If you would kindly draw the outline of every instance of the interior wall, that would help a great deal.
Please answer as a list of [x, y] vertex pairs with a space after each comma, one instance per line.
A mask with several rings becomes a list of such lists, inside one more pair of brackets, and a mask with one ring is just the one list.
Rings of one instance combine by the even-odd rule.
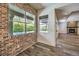
[[[60, 7], [68, 4], [64, 4], [60, 3], [62, 4], [56, 4], [58, 5], [48, 7], [42, 10], [41, 11], [39, 14], [39, 16], [46, 15], [48, 14], [48, 33], [41, 33], [38, 29], [39, 34], [38, 32], [38, 40], [37, 38], [38, 42], [41, 42], [52, 46], [56, 46], [56, 34], [57, 36], [56, 31], [56, 22], [55, 18], [56, 20], [55, 12], [55, 8]], [[39, 28], [40, 28], [40, 27], [39, 26]]]
[[77, 29], [77, 33], [79, 36], [79, 20], [77, 23], [78, 28]]
[[[55, 20], [51, 20], [54, 19], [55, 17], [55, 15], [51, 13], [54, 13], [56, 11], [52, 9], [52, 12], [51, 9], [47, 8], [47, 9], [42, 10], [42, 14], [41, 12], [39, 16], [46, 15], [48, 15], [48, 33], [43, 33], [39, 31], [41, 30], [38, 30], [38, 42], [40, 42], [50, 45], [55, 46], [54, 40], [52, 39], [55, 39], [55, 27], [54, 29], [55, 25]], [[53, 18], [52, 17], [53, 15]], [[52, 26], [52, 27], [51, 28], [51, 26]], [[39, 26], [39, 28], [40, 28], [40, 27]], [[53, 37], [52, 38], [52, 36], [53, 36]]]
[[[76, 26], [79, 27], [79, 11], [72, 12], [71, 15], [66, 19], [64, 17], [63, 19], [60, 19], [60, 22], [59, 22], [59, 33], [67, 33], [67, 24], [68, 24], [68, 27], [76, 27]], [[79, 28], [77, 28], [77, 33], [79, 35]], [[63, 20], [68, 20], [63, 22]], [[76, 22], [75, 21], [76, 21]], [[68, 23], [67, 23], [68, 22]]]
[[67, 22], [60, 22], [59, 25], [59, 33], [63, 33], [66, 34], [67, 32]]
[[[79, 11], [77, 10], [76, 12], [76, 9], [74, 13], [73, 11], [69, 17], [68, 16], [67, 22], [74, 21], [72, 22], [71, 22], [70, 26], [74, 27], [78, 26], [77, 27], [77, 33], [79, 36]], [[76, 20], [77, 23], [75, 23]], [[73, 24], [73, 22], [74, 22], [74, 23]], [[74, 26], [72, 26], [72, 25], [73, 25]]]

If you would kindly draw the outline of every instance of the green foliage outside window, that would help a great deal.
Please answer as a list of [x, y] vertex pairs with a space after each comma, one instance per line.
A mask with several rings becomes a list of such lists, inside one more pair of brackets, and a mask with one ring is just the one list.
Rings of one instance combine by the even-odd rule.
[[42, 26], [41, 30], [43, 31], [47, 31], [48, 30], [47, 26]]
[[25, 27], [24, 29], [25, 25], [24, 23], [13, 22], [13, 32], [24, 32], [25, 31]]
[[33, 20], [29, 20], [27, 23], [26, 27], [27, 31], [34, 31], [35, 27], [34, 25], [34, 21]]
[[24, 9], [21, 9], [18, 7], [14, 5], [11, 5], [10, 3], [9, 8], [9, 17], [10, 25], [11, 29], [10, 27], [10, 32], [12, 35], [16, 35], [20, 34], [29, 33], [35, 31], [35, 24], [34, 23], [35, 15], [32, 14], [23, 10]]
[[32, 23], [28, 24], [27, 25], [27, 31], [34, 31], [34, 24], [30, 24]]
[[[13, 32], [24, 32], [25, 30], [25, 23], [13, 22]], [[29, 31], [34, 31], [35, 29], [34, 24], [33, 23], [30, 23], [26, 24], [26, 30]]]

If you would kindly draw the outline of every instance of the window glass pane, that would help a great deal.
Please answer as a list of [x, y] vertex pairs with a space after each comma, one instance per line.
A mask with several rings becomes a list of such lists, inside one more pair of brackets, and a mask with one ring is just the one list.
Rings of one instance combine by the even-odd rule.
[[13, 19], [13, 21], [24, 22], [25, 22], [25, 18], [20, 17], [15, 15]]
[[13, 21], [19, 21], [19, 17], [15, 15], [13, 19]]
[[35, 31], [35, 15], [33, 15], [29, 13], [26, 12], [27, 19], [26, 22], [26, 27], [27, 33], [30, 33]]
[[23, 14], [24, 16], [25, 12], [23, 9], [22, 9], [18, 7], [14, 4], [10, 3], [9, 5], [9, 9], [16, 12], [17, 13]]
[[13, 35], [17, 35], [21, 34], [30, 33], [34, 32], [36, 28], [35, 27], [35, 15], [32, 14], [28, 12], [26, 12], [22, 9], [21, 9], [15, 5], [11, 4], [9, 4], [9, 20], [10, 34]]
[[14, 35], [19, 34], [24, 34], [25, 32], [25, 23], [15, 22], [13, 22], [13, 33]]
[[25, 32], [25, 19], [21, 17], [15, 15], [13, 19], [13, 34], [15, 35], [20, 34], [24, 34]]
[[25, 22], [25, 18], [20, 17], [19, 21], [21, 22]]
[[[9, 18], [10, 16], [9, 20], [10, 18], [9, 22], [10, 20], [10, 25], [8, 26], [12, 27], [10, 29], [11, 34], [14, 35], [25, 34], [25, 17], [24, 16], [25, 12], [24, 14], [25, 11], [21, 9], [14, 5], [11, 5], [10, 3], [9, 8]], [[12, 9], [12, 7], [13, 7], [13, 8]]]
[[35, 29], [34, 20], [31, 20], [27, 19], [27, 26], [26, 27], [27, 33], [32, 32], [34, 32]]
[[48, 32], [48, 18], [44, 18], [46, 19], [40, 19], [40, 32]]

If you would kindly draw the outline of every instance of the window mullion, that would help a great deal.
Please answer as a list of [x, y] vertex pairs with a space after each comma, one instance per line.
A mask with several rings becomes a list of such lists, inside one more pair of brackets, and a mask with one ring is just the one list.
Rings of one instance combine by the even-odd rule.
[[10, 16], [10, 20], [11, 20], [9, 24], [10, 28], [10, 33], [12, 37], [13, 33], [13, 17], [15, 16], [11, 17]]
[[27, 28], [26, 30], [27, 27], [26, 22], [27, 24], [26, 20], [27, 21], [26, 15], [26, 11], [24, 16], [25, 20], [25, 33], [27, 33]]

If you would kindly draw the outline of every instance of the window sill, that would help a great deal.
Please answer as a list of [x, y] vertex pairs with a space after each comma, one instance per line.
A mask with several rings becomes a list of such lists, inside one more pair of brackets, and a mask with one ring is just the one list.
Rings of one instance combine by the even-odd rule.
[[48, 31], [40, 31], [40, 33], [48, 33]]
[[27, 33], [17, 34], [13, 34], [12, 37], [16, 37], [15, 36], [17, 37], [20, 36], [27, 35], [35, 33], [36, 32], [29, 32]]

